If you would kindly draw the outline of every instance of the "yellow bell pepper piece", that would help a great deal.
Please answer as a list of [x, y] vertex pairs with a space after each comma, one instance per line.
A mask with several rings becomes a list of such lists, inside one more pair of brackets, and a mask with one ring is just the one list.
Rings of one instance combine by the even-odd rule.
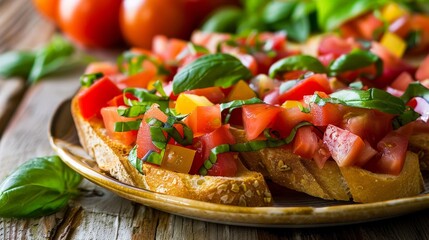
[[284, 108], [289, 108], [302, 107], [302, 103], [300, 101], [292, 100], [286, 100], [281, 106]]
[[167, 144], [161, 165], [161, 168], [181, 173], [189, 173], [190, 170], [193, 162], [196, 151], [191, 149], [180, 146], [173, 145]]
[[390, 3], [386, 5], [381, 9], [381, 15], [383, 19], [390, 23], [399, 18], [403, 16], [408, 13], [407, 11], [396, 3]]
[[407, 46], [405, 41], [395, 34], [390, 32], [386, 32], [383, 36], [380, 42], [382, 46], [383, 46], [393, 54], [399, 58], [401, 58], [405, 51]]
[[211, 102], [205, 97], [192, 94], [181, 93], [178, 97], [175, 107], [177, 113], [182, 114], [188, 114], [192, 112], [198, 106], [211, 106], [215, 105]]
[[226, 99], [227, 101], [240, 100], [244, 100], [256, 97], [256, 93], [252, 90], [246, 82], [242, 80], [239, 81], [239, 82], [234, 85], [232, 89], [228, 95]]

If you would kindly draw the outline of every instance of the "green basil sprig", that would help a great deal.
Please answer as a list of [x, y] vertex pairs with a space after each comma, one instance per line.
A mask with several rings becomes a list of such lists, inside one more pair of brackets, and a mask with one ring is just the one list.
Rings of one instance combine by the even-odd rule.
[[67, 205], [69, 199], [79, 194], [78, 186], [82, 179], [82, 177], [67, 166], [62, 161], [58, 156], [45, 157], [35, 158], [23, 164], [5, 179], [0, 186], [0, 217], [26, 218], [35, 217], [39, 217], [51, 214], [56, 212]]
[[243, 65], [239, 59], [231, 55], [223, 53], [217, 53], [215, 54], [210, 54], [202, 56], [193, 62], [187, 65], [174, 76], [173, 83], [173, 93], [178, 94], [184, 91], [200, 88], [205, 88], [214, 86], [229, 87], [241, 80], [251, 79], [252, 75], [248, 68]]
[[11, 52], [7, 52], [0, 55], [0, 76], [7, 78], [15, 76], [20, 77], [27, 77], [31, 71], [33, 65], [35, 60], [35, 55], [33, 52], [25, 51], [15, 51]]
[[282, 73], [297, 70], [305, 70], [317, 73], [327, 73], [328, 71], [324, 65], [316, 58], [312, 56], [306, 55], [295, 55], [297, 56], [292, 56], [284, 58], [276, 62], [270, 67], [269, 72], [270, 77], [273, 78], [277, 76]]
[[[127, 88], [123, 90], [125, 103], [129, 106], [135, 106], [139, 105], [150, 106], [155, 103], [159, 105], [161, 110], [165, 110], [168, 108], [169, 104], [169, 98], [166, 96], [160, 96], [156, 95], [154, 91], [149, 91], [145, 89], [141, 88]], [[126, 93], [131, 93], [131, 94], [139, 99], [139, 101], [134, 101], [126, 97]], [[139, 113], [138, 115], [134, 115], [136, 116], [140, 115]]]
[[237, 7], [227, 6], [228, 7], [223, 7], [215, 11], [202, 26], [201, 29], [204, 32], [215, 32], [232, 33], [236, 32], [237, 26], [237, 22], [242, 18], [243, 14], [243, 10]]
[[376, 68], [376, 72], [375, 76], [371, 76], [367, 75], [371, 80], [381, 75], [383, 71], [383, 63], [381, 59], [376, 55], [368, 51], [359, 50], [355, 50], [351, 52], [343, 55], [338, 58], [329, 65], [329, 76], [337, 76], [341, 73], [358, 69], [373, 65], [374, 64]]
[[363, 68], [368, 66], [375, 65], [376, 69], [376, 73], [374, 76], [366, 75], [365, 76], [371, 79], [373, 79], [381, 75], [383, 71], [383, 61], [377, 56], [369, 51], [361, 50], [355, 50], [347, 54], [344, 54], [332, 62], [327, 68], [315, 57], [307, 55], [299, 55], [287, 57], [279, 60], [270, 67], [269, 72], [270, 77], [274, 78], [282, 73], [297, 70], [310, 71], [316, 73], [325, 73], [329, 76], [337, 76], [342, 73]]
[[50, 42], [41, 48], [31, 51], [14, 51], [5, 53], [0, 56], [0, 76], [7, 78], [10, 77], [17, 76], [27, 78], [28, 83], [35, 83], [43, 77], [55, 73], [59, 73], [80, 67], [93, 60], [93, 59], [76, 51], [71, 43], [59, 36], [54, 36]]
[[332, 0], [316, 0], [318, 19], [318, 23], [322, 30], [327, 31], [331, 31], [335, 29], [348, 20], [353, 18], [365, 12], [376, 9], [382, 6], [388, 2], [388, 0], [364, 0], [354, 1]]
[[406, 108], [404, 103], [401, 99], [390, 94], [385, 91], [375, 88], [370, 88], [372, 89], [364, 90], [351, 89], [341, 90], [330, 94], [330, 98], [325, 99], [323, 98], [317, 98], [317, 94], [314, 95], [312, 100], [318, 104], [324, 104], [325, 102], [329, 102], [338, 104], [342, 104], [347, 106], [363, 108], [379, 110], [379, 111], [391, 114], [402, 114]]

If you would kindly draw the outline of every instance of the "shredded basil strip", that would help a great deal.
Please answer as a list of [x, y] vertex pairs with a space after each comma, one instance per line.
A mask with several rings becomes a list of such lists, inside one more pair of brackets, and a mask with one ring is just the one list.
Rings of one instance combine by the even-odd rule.
[[135, 117], [139, 116], [143, 114], [150, 108], [152, 104], [148, 103], [146, 104], [138, 105], [134, 105], [127, 108], [118, 108], [117, 111], [120, 116], [129, 117]]
[[207, 175], [208, 172], [207, 171], [212, 168], [212, 167], [217, 161], [217, 155], [223, 153], [230, 152], [230, 145], [226, 144], [222, 144], [222, 145], [217, 146], [210, 151], [209, 159], [205, 161], [204, 162], [202, 166], [199, 170], [199, 174], [204, 176]]
[[294, 127], [288, 137], [281, 139], [274, 138], [270, 137], [269, 139], [265, 140], [256, 140], [243, 143], [239, 143], [228, 145], [230, 144], [223, 144], [211, 149], [209, 159], [204, 162], [203, 166], [199, 170], [200, 175], [207, 175], [207, 171], [217, 162], [217, 155], [221, 153], [230, 152], [243, 152], [258, 151], [262, 149], [267, 148], [279, 147], [288, 144], [292, 142], [295, 136], [297, 131], [300, 127], [307, 126], [312, 126], [313, 124], [309, 122], [301, 122]]
[[131, 106], [136, 105], [151, 105], [154, 103], [158, 104], [161, 110], [165, 111], [169, 106], [169, 98], [165, 96], [159, 96], [155, 94], [154, 93], [142, 88], [127, 88], [123, 90], [124, 96], [126, 92], [127, 93], [130, 93], [139, 99], [141, 101], [132, 101], [132, 100], [125, 97], [125, 101], [127, 105]]
[[220, 104], [220, 110], [221, 112], [228, 109], [228, 113], [225, 118], [224, 123], [228, 123], [231, 116], [231, 114], [233, 110], [241, 107], [244, 105], [248, 105], [252, 104], [263, 103], [263, 101], [258, 98], [255, 97], [250, 99], [244, 100], [236, 100], [225, 103]]
[[[158, 119], [152, 118], [148, 119], [148, 123], [150, 126], [150, 130], [152, 141], [155, 146], [160, 149], [164, 149], [169, 139], [168, 138], [173, 138], [177, 142], [183, 146], [191, 145], [193, 138], [193, 133], [191, 129], [187, 125], [182, 122], [178, 121], [176, 117], [170, 115], [166, 123], [164, 123]], [[183, 132], [184, 136], [182, 137], [178, 130], [174, 126], [174, 124], [181, 124], [183, 127]], [[167, 133], [168, 137], [165, 137], [164, 132]]]
[[133, 130], [138, 130], [140, 126], [141, 122], [140, 118], [139, 120], [123, 122], [115, 122], [114, 127], [114, 131], [117, 132], [125, 132]]
[[240, 60], [230, 54], [220, 53], [208, 54], [197, 59], [184, 67], [174, 76], [173, 83], [173, 93], [178, 94], [184, 91], [200, 88], [205, 88], [214, 86], [227, 87], [232, 86], [240, 80], [246, 80], [251, 78], [252, 74], [249, 69], [244, 66]]
[[144, 174], [143, 169], [143, 160], [139, 159], [137, 156], [137, 145], [135, 145], [131, 150], [128, 156], [128, 160], [132, 166], [134, 166], [140, 173]]
[[357, 49], [347, 54], [342, 55], [338, 58], [332, 62], [330, 64], [328, 68], [330, 76], [337, 76], [341, 73], [358, 69], [366, 67], [375, 64], [376, 69], [376, 73], [373, 77], [368, 74], [363, 75], [370, 79], [374, 79], [382, 75], [383, 69], [383, 63], [381, 58], [369, 51], [359, 50], [361, 49]]
[[85, 87], [89, 87], [97, 80], [103, 77], [104, 75], [104, 74], [100, 72], [96, 72], [98, 73], [85, 74], [80, 77], [80, 80], [81, 86]]
[[152, 150], [148, 151], [144, 157], [143, 156], [142, 161], [147, 162], [152, 164], [161, 165], [165, 151], [165, 149], [162, 149], [159, 153]]
[[292, 56], [281, 59], [276, 62], [270, 67], [269, 72], [269, 77], [274, 78], [282, 73], [297, 70], [305, 70], [317, 73], [328, 73], [326, 67], [316, 58], [312, 56], [308, 55], [295, 55], [297, 56]]
[[162, 83], [160, 80], [157, 80], [153, 85], [154, 87], [157, 91], [162, 97], [168, 97], [164, 90]]
[[374, 88], [370, 88], [372, 89], [364, 90], [348, 89], [335, 92], [330, 95], [331, 98], [323, 98], [318, 99], [319, 103], [328, 102], [337, 104], [341, 104], [353, 107], [372, 109], [391, 114], [402, 114], [406, 108], [404, 103], [401, 99], [390, 94], [385, 91]]
[[166, 146], [168, 141], [167, 137], [164, 135], [162, 127], [163, 123], [163, 122], [155, 118], [151, 118], [147, 120], [150, 127], [150, 133], [153, 145], [159, 149], [165, 149]]

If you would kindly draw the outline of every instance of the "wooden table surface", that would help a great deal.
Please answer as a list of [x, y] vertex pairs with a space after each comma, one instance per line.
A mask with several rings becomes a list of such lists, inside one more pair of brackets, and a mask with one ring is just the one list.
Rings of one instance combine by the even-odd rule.
[[[0, 219], [0, 239], [429, 239], [429, 210], [389, 219], [373, 222], [342, 226], [317, 228], [276, 229], [233, 226], [198, 221], [170, 214], [140, 205], [119, 197], [108, 191], [85, 180], [81, 187], [88, 190], [86, 194], [71, 202], [68, 207], [53, 215], [37, 219]], [[0, 179], [2, 179], [22, 163], [34, 157], [46, 156], [55, 154], [49, 144], [48, 137], [48, 124], [52, 115], [58, 104], [73, 94], [79, 86], [78, 78], [81, 72], [78, 72], [48, 77], [34, 86], [27, 86], [24, 79], [0, 79]], [[33, 49], [46, 43], [56, 31], [55, 27], [37, 14], [34, 10], [29, 0], [0, 0], [0, 52], [18, 49]]]

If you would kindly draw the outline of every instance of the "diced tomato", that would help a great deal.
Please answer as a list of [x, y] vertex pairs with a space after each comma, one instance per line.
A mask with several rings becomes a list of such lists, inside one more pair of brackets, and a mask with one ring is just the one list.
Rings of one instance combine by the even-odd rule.
[[85, 70], [85, 74], [97, 73], [100, 72], [104, 74], [104, 76], [111, 76], [119, 73], [119, 71], [117, 66], [115, 63], [107, 62], [93, 62], [88, 65]]
[[404, 15], [393, 21], [389, 26], [389, 32], [391, 32], [399, 36], [404, 39], [408, 36], [407, 35], [410, 31], [411, 26], [410, 17], [409, 15]]
[[244, 66], [249, 69], [252, 74], [255, 75], [258, 73], [258, 64], [254, 56], [247, 54], [239, 53], [235, 53], [234, 56], [239, 59]]
[[283, 74], [283, 76], [282, 76], [284, 80], [296, 80], [301, 78], [307, 71], [299, 70], [292, 70], [294, 71], [289, 71]]
[[309, 126], [299, 128], [295, 136], [293, 146], [293, 153], [297, 154], [303, 158], [315, 161], [319, 168], [323, 168], [325, 162], [329, 159], [330, 155], [329, 151], [322, 141], [313, 130], [313, 127]]
[[194, 137], [197, 137], [207, 133], [209, 133], [220, 127], [222, 123], [221, 120], [221, 114], [219, 105], [212, 106], [199, 106], [193, 111], [189, 115], [184, 121], [192, 130], [194, 134]]
[[172, 38], [168, 38], [165, 36], [159, 35], [154, 37], [152, 51], [159, 56], [161, 56], [164, 61], [169, 62], [173, 62], [177, 61], [177, 57], [187, 45], [187, 42], [183, 40]]
[[295, 107], [291, 108], [282, 108], [282, 110], [277, 116], [273, 125], [272, 124], [272, 129], [278, 132], [282, 138], [289, 136], [290, 133], [293, 128], [299, 123], [305, 121], [311, 121], [312, 117], [311, 114], [302, 112], [299, 108], [300, 107]]
[[213, 176], [221, 176], [232, 177], [236, 175], [237, 169], [237, 165], [238, 157], [237, 153], [222, 153], [217, 156], [217, 160], [216, 164], [213, 165], [211, 169], [208, 170], [208, 175]]
[[[235, 144], [235, 139], [229, 130], [229, 125], [223, 125], [212, 132], [204, 135], [195, 139], [194, 140], [193, 146], [197, 151], [193, 164], [190, 171], [190, 174], [198, 174], [199, 170], [203, 164], [209, 157], [211, 149], [222, 144]], [[211, 173], [209, 170], [209, 174], [229, 174], [224, 176], [234, 176], [236, 172], [237, 168], [237, 163], [234, 156], [234, 153], [225, 153], [218, 155], [218, 162], [213, 165], [213, 169]]]
[[340, 124], [343, 118], [343, 106], [338, 104], [326, 103], [325, 105], [321, 106], [315, 103], [312, 103], [308, 106], [310, 106], [311, 122], [316, 126], [326, 126], [329, 124], [337, 125]]
[[373, 110], [358, 108], [346, 108], [345, 111], [344, 119], [341, 126], [342, 128], [351, 132], [366, 140], [374, 147], [388, 132], [392, 131], [392, 126], [391, 122], [393, 118], [393, 115], [388, 114]]
[[365, 142], [358, 136], [354, 134], [349, 131], [342, 129], [333, 125], [328, 125], [324, 134], [323, 141], [326, 145], [330, 152], [332, 157], [337, 163], [339, 167], [351, 166], [355, 164], [359, 157], [362, 157], [361, 153], [365, 148]]
[[420, 64], [417, 70], [415, 75], [416, 79], [420, 81], [424, 80], [429, 79], [429, 55], [427, 55], [423, 61]]
[[217, 50], [217, 48], [220, 43], [232, 38], [232, 34], [220, 33], [213, 33], [198, 31], [194, 31], [191, 37], [191, 42], [195, 43], [195, 44], [203, 46], [207, 48], [210, 52], [215, 53]]
[[375, 35], [377, 29], [379, 29], [384, 26], [384, 23], [371, 12], [364, 14], [359, 16], [353, 19], [348, 21], [340, 27], [341, 32], [343, 37], [348, 37], [363, 38], [369, 40], [374, 39]]
[[[124, 101], [124, 96], [125, 95], [121, 94], [116, 96], [107, 102], [108, 106], [116, 106], [114, 107], [124, 106], [126, 105]], [[126, 97], [132, 100], [138, 100], [138, 98], [137, 98], [130, 93], [125, 93]]]
[[150, 127], [146, 120], [150, 118], [155, 118], [159, 120], [164, 122], [167, 121], [167, 116], [155, 105], [153, 105], [145, 114], [137, 134], [137, 138], [136, 142], [137, 148], [137, 156], [138, 158], [142, 158], [150, 151], [160, 152], [160, 149], [159, 149], [153, 145], [151, 136], [150, 131]]
[[282, 111], [281, 107], [274, 106], [266, 104], [252, 104], [250, 105], [245, 105], [242, 107], [243, 113], [243, 123], [246, 134], [248, 140], [252, 140], [258, 137], [266, 128], [270, 128], [274, 122], [278, 114]]
[[210, 87], [206, 88], [203, 88], [185, 91], [184, 93], [192, 94], [205, 97], [211, 102], [215, 104], [223, 102], [224, 98], [225, 100], [225, 95], [221, 89], [220, 87]]
[[414, 81], [411, 75], [407, 72], [403, 72], [394, 80], [390, 86], [391, 87], [398, 90], [403, 91], [404, 91], [407, 89], [408, 85]]
[[324, 92], [328, 94], [332, 92], [330, 88], [329, 82], [327, 76], [323, 74], [315, 74], [299, 82], [295, 85], [283, 93], [280, 93], [279, 102], [282, 103], [287, 100], [301, 100], [306, 95], [312, 95], [316, 91]]
[[79, 93], [78, 97], [78, 101], [80, 112], [84, 119], [89, 119], [95, 116], [99, 116], [101, 108], [107, 106], [107, 102], [114, 97], [121, 94], [121, 90], [107, 77], [103, 77], [103, 78], [97, 81], [92, 85], [88, 88]]
[[380, 44], [374, 41], [370, 50], [372, 52], [381, 58], [383, 62], [383, 72], [381, 76], [373, 81], [369, 82], [379, 88], [383, 88], [391, 84], [393, 80], [397, 78], [400, 74], [404, 72], [408, 72], [409, 74], [414, 75], [416, 69], [413, 67], [407, 64], [396, 56], [391, 53], [384, 47]]
[[378, 173], [388, 174], [395, 175], [399, 175], [402, 170], [405, 160], [408, 143], [408, 138], [404, 136], [396, 131], [392, 131], [387, 135], [377, 144], [377, 148], [380, 153], [380, 157], [371, 160], [365, 167], [367, 169], [373, 172]]
[[264, 96], [263, 101], [268, 104], [275, 105], [277, 105], [282, 104], [279, 99], [280, 96], [279, 89], [280, 88], [276, 87], [273, 89]]
[[308, 159], [312, 159], [314, 152], [317, 150], [318, 146], [318, 138], [316, 134], [312, 131], [312, 127], [308, 126], [307, 127], [303, 127], [299, 128], [295, 136], [294, 140], [293, 149], [293, 153], [297, 154], [302, 157]]
[[322, 56], [325, 55], [332, 54], [333, 59], [335, 59], [344, 54], [350, 53], [349, 52], [354, 49], [358, 47], [358, 45], [350, 39], [349, 40], [333, 35], [329, 35], [327, 36], [322, 38], [318, 48], [318, 54]]
[[259, 33], [259, 37], [260, 41], [265, 42], [264, 47], [265, 50], [273, 50], [277, 52], [284, 52], [286, 48], [287, 42], [287, 34], [284, 32], [278, 32], [274, 33], [270, 32], [264, 32], [260, 34]]
[[161, 81], [164, 77], [157, 76], [157, 70], [153, 68], [143, 68], [145, 69], [136, 74], [128, 76], [117, 81], [117, 85], [122, 89], [129, 87], [140, 88], [148, 88], [148, 85], [159, 78]]
[[105, 107], [101, 109], [101, 113], [107, 134], [111, 139], [116, 140], [120, 142], [125, 145], [129, 145], [133, 144], [136, 140], [137, 134], [137, 130], [133, 130], [125, 132], [116, 132], [114, 128], [115, 123], [118, 122], [125, 122], [134, 121], [138, 119], [138, 117], [131, 118], [120, 116], [117, 111], [119, 107], [112, 106], [114, 107]]
[[419, 31], [420, 35], [418, 45], [411, 49], [412, 54], [413, 53], [417, 53], [418, 54], [428, 50], [429, 46], [429, 16], [428, 16], [424, 14], [413, 14], [411, 17], [410, 21], [411, 29], [415, 31]]

